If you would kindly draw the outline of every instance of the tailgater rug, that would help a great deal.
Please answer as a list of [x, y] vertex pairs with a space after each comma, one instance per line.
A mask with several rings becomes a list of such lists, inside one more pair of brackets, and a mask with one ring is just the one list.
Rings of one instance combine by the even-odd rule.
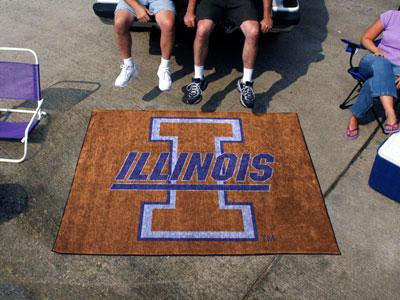
[[308, 153], [297, 115], [293, 113], [269, 113], [261, 115], [245, 113], [158, 112], [154, 111], [94, 111], [81, 152], [72, 186], [53, 251], [58, 253], [132, 255], [189, 255], [311, 253], [338, 254], [339, 251], [314, 169]]

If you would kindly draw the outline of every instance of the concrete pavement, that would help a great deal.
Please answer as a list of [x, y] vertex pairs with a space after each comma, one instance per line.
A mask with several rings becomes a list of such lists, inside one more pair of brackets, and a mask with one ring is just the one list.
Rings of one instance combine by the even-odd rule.
[[[292, 255], [282, 256], [144, 257], [68, 256], [51, 252], [73, 177], [76, 164], [92, 109], [198, 110], [211, 111], [244, 111], [233, 85], [240, 74], [240, 48], [236, 39], [212, 44], [206, 73], [211, 82], [202, 102], [195, 106], [186, 106], [181, 101], [181, 87], [191, 80], [192, 52], [189, 41], [180, 41], [175, 49], [176, 57], [172, 61], [174, 84], [171, 92], [160, 94], [156, 92], [157, 79], [155, 74], [160, 57], [148, 54], [149, 37], [147, 32], [134, 33], [134, 57], [142, 74], [125, 90], [114, 90], [113, 82], [119, 71], [119, 55], [113, 43], [113, 27], [102, 24], [93, 14], [90, 1], [35, 1], [13, 0], [0, 2], [0, 45], [33, 48], [40, 57], [44, 106], [49, 116], [33, 135], [28, 160], [18, 165], [0, 163], [0, 298], [25, 299], [127, 298], [262, 299], [269, 298], [332, 299], [345, 298], [368, 299], [400, 299], [400, 205], [371, 190], [367, 184], [376, 149], [385, 138], [373, 122], [361, 127], [360, 138], [353, 142], [344, 141], [342, 135], [349, 113], [339, 110], [338, 105], [352, 87], [353, 82], [346, 73], [348, 58], [339, 39], [345, 37], [357, 41], [362, 32], [384, 11], [398, 7], [398, 1], [314, 0], [302, 1], [302, 22], [290, 33], [265, 39], [260, 51], [255, 86], [259, 99], [254, 109], [255, 113], [267, 111], [298, 112], [306, 140], [321, 186], [342, 256], [323, 256]], [[0, 142], [0, 155], [18, 152], [18, 143]]]

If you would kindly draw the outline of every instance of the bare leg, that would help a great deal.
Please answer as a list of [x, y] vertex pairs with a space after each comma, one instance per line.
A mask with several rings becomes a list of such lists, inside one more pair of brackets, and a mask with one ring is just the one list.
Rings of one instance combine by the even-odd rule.
[[[390, 125], [397, 124], [397, 117], [394, 108], [394, 100], [392, 96], [381, 96], [380, 99], [382, 104], [385, 111], [386, 117], [387, 118], [386, 123]], [[348, 123], [348, 129], [353, 130], [357, 128], [358, 126], [358, 122], [357, 118], [353, 115], [352, 115]]]
[[114, 23], [114, 27], [116, 44], [120, 52], [123, 59], [131, 57], [132, 40], [130, 32], [130, 27], [135, 17], [135, 16], [126, 10], [118, 10], [115, 15]]
[[386, 117], [387, 118], [386, 123], [392, 125], [397, 123], [397, 119], [396, 114], [394, 108], [394, 100], [392, 96], [381, 96], [380, 99], [382, 104], [385, 111]]
[[352, 115], [349, 120], [347, 128], [345, 134], [347, 139], [350, 140], [357, 139], [359, 134], [358, 121], [358, 119], [353, 115]]
[[258, 48], [258, 42], [260, 30], [259, 28], [260, 24], [256, 21], [250, 20], [242, 23], [240, 27], [242, 31], [245, 36], [245, 40], [242, 57], [243, 57], [243, 63], [244, 67], [250, 69], [254, 69], [254, 66], [257, 54]]
[[197, 25], [197, 30], [195, 39], [194, 44], [194, 59], [195, 65], [200, 66], [204, 66], [205, 62], [208, 52], [208, 48], [209, 38], [211, 33], [214, 28], [214, 24], [212, 20], [206, 20], [208, 19], [204, 20], [200, 20]]
[[170, 59], [172, 50], [174, 45], [175, 37], [175, 29], [174, 25], [175, 21], [175, 16], [173, 12], [169, 11], [162, 11], [157, 13], [155, 18], [157, 23], [160, 27], [161, 31], [161, 35], [160, 44], [162, 58], [169, 60]]
[[348, 129], [353, 130], [358, 128], [358, 119], [353, 115], [352, 115], [349, 121], [348, 125]]

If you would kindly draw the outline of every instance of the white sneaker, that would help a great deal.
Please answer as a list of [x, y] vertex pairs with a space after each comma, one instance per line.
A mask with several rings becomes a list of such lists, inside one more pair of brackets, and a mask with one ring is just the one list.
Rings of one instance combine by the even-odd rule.
[[125, 87], [127, 86], [130, 79], [133, 78], [138, 75], [138, 69], [135, 64], [131, 65], [124, 65], [124, 64], [119, 67], [122, 69], [119, 75], [116, 79], [115, 82], [115, 86], [118, 87]]
[[159, 86], [158, 86], [161, 91], [169, 91], [171, 88], [172, 84], [172, 80], [170, 74], [170, 70], [169, 68], [159, 67], [157, 74], [159, 78]]

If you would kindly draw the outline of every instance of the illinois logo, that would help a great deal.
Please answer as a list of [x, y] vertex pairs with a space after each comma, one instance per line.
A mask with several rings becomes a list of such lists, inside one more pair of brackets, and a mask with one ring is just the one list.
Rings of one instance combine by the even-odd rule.
[[[146, 201], [141, 204], [137, 236], [137, 240], [187, 240], [194, 241], [198, 240], [221, 241], [258, 241], [257, 227], [252, 198], [260, 192], [265, 193], [270, 191], [271, 187], [269, 182], [273, 175], [274, 157], [271, 153], [241, 153], [225, 151], [229, 146], [246, 143], [241, 118], [190, 118], [154, 117], [150, 119], [149, 139], [150, 143], [166, 143], [169, 147], [169, 151], [162, 152], [142, 151], [133, 150], [127, 154], [111, 185], [111, 191], [136, 191], [146, 195], [146, 200], [155, 192], [166, 192], [165, 201]], [[211, 202], [215, 203], [215, 209], [221, 211], [236, 211], [238, 225], [228, 230], [219, 230], [211, 227], [206, 224], [196, 224], [196, 230], [186, 230], [183, 225], [181, 230], [172, 230], [156, 219], [163, 213], [172, 213], [180, 206], [185, 205], [195, 214], [194, 210], [204, 211], [201, 207], [205, 201]], [[229, 196], [239, 192], [248, 194], [248, 202], [233, 202], [229, 200]], [[179, 220], [186, 220], [183, 215]], [[214, 214], [210, 213], [210, 219]]]

